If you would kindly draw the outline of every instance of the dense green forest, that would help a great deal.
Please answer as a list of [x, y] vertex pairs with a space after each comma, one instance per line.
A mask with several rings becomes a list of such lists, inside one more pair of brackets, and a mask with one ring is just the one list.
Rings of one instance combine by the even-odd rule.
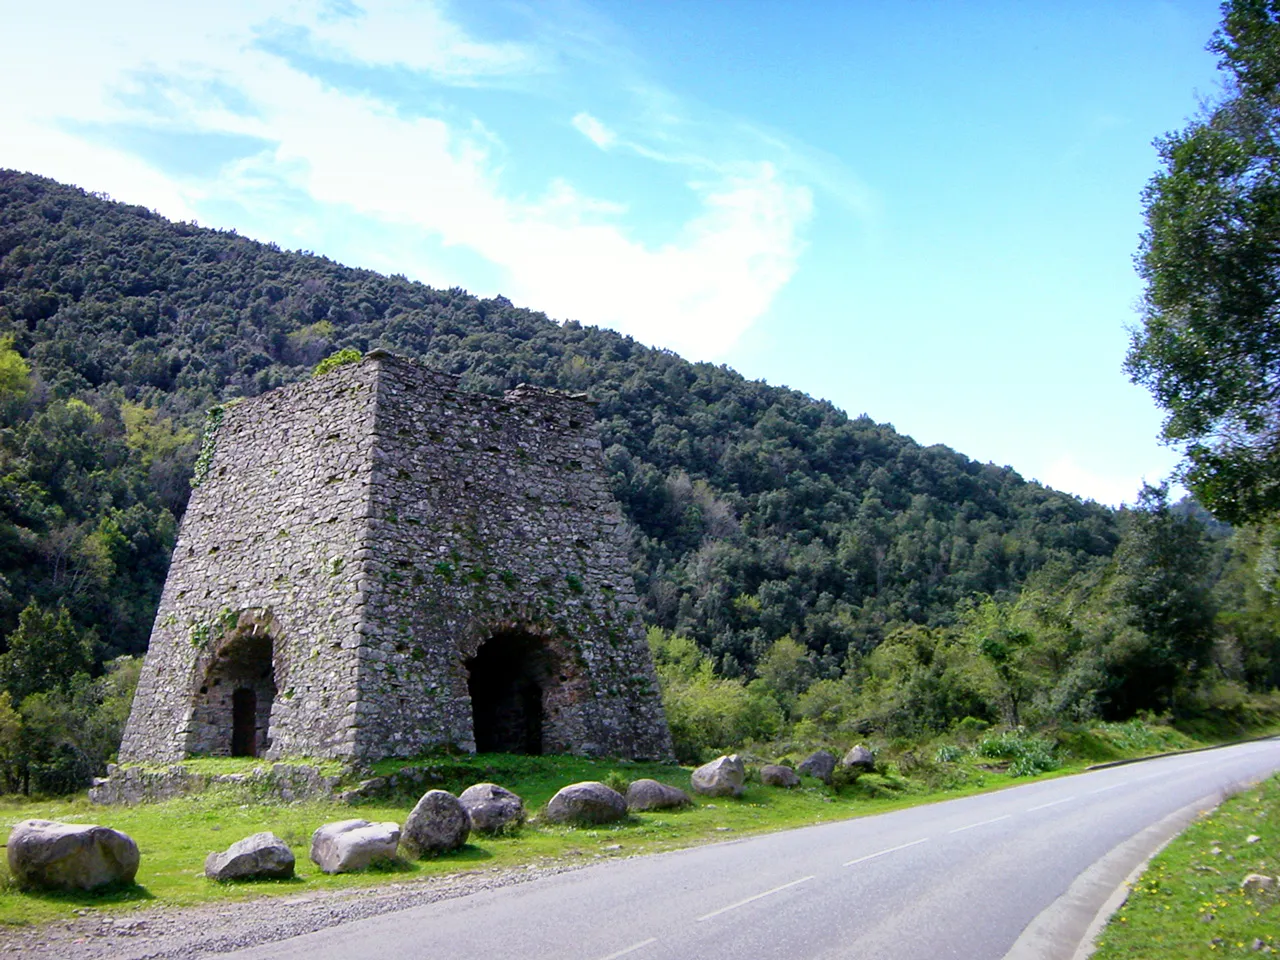
[[[746, 379], [725, 366], [692, 363], [611, 332], [452, 290], [443, 291], [158, 216], [31, 175], [0, 171], [0, 636], [7, 637], [0, 660], [0, 751], [7, 709], [20, 725], [22, 695], [82, 696], [91, 677], [100, 702], [113, 696], [107, 663], [143, 651], [189, 485], [204, 409], [223, 399], [254, 395], [308, 375], [317, 362], [337, 350], [387, 348], [460, 376], [468, 389], [496, 393], [522, 382], [587, 391], [595, 400], [611, 483], [633, 528], [636, 580], [668, 683], [744, 701], [755, 734], [806, 720], [819, 732], [856, 721], [888, 728], [944, 725], [966, 716], [1023, 720], [1035, 714], [1114, 714], [1173, 706], [1213, 662], [1224, 682], [1262, 688], [1280, 682], [1270, 587], [1254, 574], [1270, 548], [1259, 535], [1201, 524], [1192, 505], [1171, 508], [1160, 490], [1148, 490], [1138, 508], [1120, 513], [1026, 481], [1010, 468], [978, 463], [944, 446], [923, 447], [891, 428], [789, 389]], [[51, 677], [40, 690], [21, 688], [17, 660], [37, 634], [77, 648], [85, 659], [77, 695], [71, 676]]]
[[945, 622], [960, 597], [1014, 588], [1049, 559], [1110, 555], [1119, 538], [1111, 512], [1022, 480], [1014, 471], [976, 463], [944, 447], [923, 448], [885, 425], [854, 418], [798, 392], [746, 380], [727, 368], [689, 362], [605, 330], [552, 320], [502, 300], [479, 300], [459, 290], [442, 291], [183, 224], [33, 177], [7, 174], [0, 178], [0, 328], [31, 367], [34, 389], [11, 404], [6, 421], [5, 510], [17, 537], [0, 560], [11, 596], [0, 610], [0, 630], [11, 630], [27, 597], [67, 604], [78, 624], [97, 627], [106, 645], [118, 653], [142, 651], [174, 527], [182, 508], [203, 409], [223, 398], [254, 395], [307, 375], [318, 360], [338, 348], [390, 348], [461, 376], [467, 388], [497, 393], [520, 382], [585, 390], [599, 402], [598, 417], [615, 491], [636, 528], [637, 570], [652, 622], [696, 636], [731, 674], [752, 664], [770, 642], [788, 633], [835, 666], [851, 646], [874, 647], [888, 622]]

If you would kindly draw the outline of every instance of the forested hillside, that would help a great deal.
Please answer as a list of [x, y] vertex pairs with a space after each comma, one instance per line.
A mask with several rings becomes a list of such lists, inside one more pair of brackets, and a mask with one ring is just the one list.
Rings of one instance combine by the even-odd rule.
[[257, 394], [302, 377], [337, 350], [391, 349], [458, 375], [469, 389], [496, 393], [522, 382], [586, 391], [595, 399], [611, 483], [633, 528], [635, 572], [678, 751], [685, 760], [750, 741], [840, 742], [870, 731], [919, 739], [965, 724], [1043, 725], [1152, 710], [1244, 717], [1251, 693], [1280, 685], [1280, 609], [1275, 602], [1280, 552], [1274, 532], [1213, 524], [1193, 502], [1170, 505], [1163, 488], [1146, 488], [1135, 509], [1118, 512], [1025, 481], [1010, 468], [979, 464], [943, 446], [924, 447], [865, 416], [851, 419], [828, 403], [575, 322], [560, 324], [506, 301], [435, 289], [159, 217], [39, 177], [3, 172], [0, 180], [0, 789], [74, 790], [112, 754], [127, 707], [137, 663], [115, 658], [144, 650], [189, 485], [205, 409], [221, 400]]
[[1073, 564], [1112, 553], [1120, 535], [1112, 512], [1025, 481], [1010, 469], [977, 463], [943, 446], [923, 448], [887, 425], [855, 417], [795, 391], [746, 380], [727, 367], [692, 363], [604, 329], [555, 321], [502, 299], [480, 300], [458, 289], [443, 291], [158, 217], [36, 176], [0, 173], [0, 332], [31, 369], [31, 387], [8, 389], [3, 415], [0, 633], [9, 634], [27, 600], [66, 605], [78, 627], [97, 629], [108, 653], [143, 650], [177, 521], [183, 510], [203, 409], [222, 398], [256, 394], [307, 375], [317, 360], [339, 348], [388, 348], [461, 376], [467, 388], [495, 393], [521, 382], [585, 390], [599, 402], [598, 416], [614, 488], [635, 528], [637, 578], [651, 622], [695, 636], [727, 675], [749, 668], [772, 642], [789, 633], [832, 672], [852, 646], [868, 650], [893, 622], [945, 623], [962, 596], [1011, 590], [1055, 556]]

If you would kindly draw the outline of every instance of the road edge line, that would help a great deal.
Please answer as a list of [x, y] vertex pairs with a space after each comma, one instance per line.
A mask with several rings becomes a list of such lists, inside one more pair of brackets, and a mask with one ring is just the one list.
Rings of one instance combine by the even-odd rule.
[[1127, 899], [1131, 883], [1145, 870], [1151, 859], [1201, 814], [1214, 809], [1237, 789], [1228, 787], [1194, 801], [1146, 827], [1109, 851], [1079, 874], [1065, 892], [1033, 919], [1014, 942], [1002, 960], [1086, 960], [1094, 951], [1094, 940], [1111, 916]]
[[1081, 772], [1088, 772], [1148, 761], [1168, 757], [1186, 755], [1244, 745], [1246, 744], [1280, 739], [1280, 734], [1273, 733], [1224, 743], [1164, 752], [1160, 753], [1136, 757], [1127, 758], [1090, 765], [1084, 768]]

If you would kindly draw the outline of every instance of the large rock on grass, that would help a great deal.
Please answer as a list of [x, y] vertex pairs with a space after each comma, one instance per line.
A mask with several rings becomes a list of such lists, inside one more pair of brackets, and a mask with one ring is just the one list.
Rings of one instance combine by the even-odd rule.
[[450, 852], [461, 848], [467, 841], [470, 831], [470, 821], [466, 810], [458, 798], [445, 790], [433, 789], [424, 794], [415, 806], [404, 824], [401, 842], [414, 857], [422, 857]]
[[627, 814], [627, 804], [622, 795], [600, 782], [588, 781], [573, 784], [561, 789], [551, 800], [546, 809], [545, 818], [552, 822], [574, 824], [602, 824], [622, 820]]
[[800, 764], [797, 769], [800, 774], [814, 777], [826, 784], [830, 784], [837, 764], [837, 758], [827, 750], [820, 750], [813, 753]]
[[865, 745], [857, 745], [850, 749], [841, 760], [841, 766], [846, 769], [864, 772], [873, 772], [875, 767], [875, 756]]
[[790, 788], [799, 786], [801, 781], [795, 770], [787, 766], [778, 764], [768, 764], [760, 767], [760, 778], [763, 785]]
[[361, 818], [325, 824], [317, 829], [312, 838], [310, 858], [323, 872], [331, 874], [364, 870], [377, 861], [389, 861], [395, 858], [400, 838], [400, 827], [392, 822], [372, 823]]
[[646, 778], [634, 781], [629, 785], [625, 798], [628, 809], [632, 811], [641, 811], [679, 808], [691, 804], [691, 799], [683, 790], [655, 780]]
[[43, 820], [26, 820], [16, 825], [10, 833], [7, 845], [7, 858], [10, 871], [20, 886], [53, 889], [91, 890], [108, 885], [133, 883], [141, 857], [136, 843], [126, 834], [103, 826], [72, 824]]
[[496, 833], [517, 827], [525, 821], [526, 814], [522, 799], [516, 794], [500, 786], [490, 783], [479, 783], [468, 788], [458, 797], [469, 818], [471, 829], [483, 833]]
[[691, 776], [692, 787], [696, 793], [712, 797], [741, 796], [745, 790], [745, 768], [741, 759], [736, 755], [727, 755], [718, 758], [696, 769]]
[[271, 832], [263, 832], [252, 835], [233, 844], [224, 853], [211, 852], [205, 860], [205, 874], [209, 879], [221, 882], [243, 879], [286, 879], [294, 876], [295, 866], [295, 856], [283, 840]]

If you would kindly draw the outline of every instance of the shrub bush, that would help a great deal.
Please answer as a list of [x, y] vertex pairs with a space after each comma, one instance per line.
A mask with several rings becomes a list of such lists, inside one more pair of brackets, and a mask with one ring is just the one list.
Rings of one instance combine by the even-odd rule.
[[631, 781], [623, 774], [616, 770], [611, 770], [605, 777], [602, 782], [606, 786], [620, 794], [625, 795], [630, 785]]
[[981, 757], [1010, 761], [1008, 772], [1014, 777], [1027, 776], [1056, 769], [1059, 765], [1050, 742], [1042, 737], [1030, 736], [1019, 730], [1011, 730], [997, 735], [984, 738], [978, 744], [975, 752]]
[[964, 754], [963, 749], [957, 745], [951, 744], [945, 744], [939, 747], [935, 755], [935, 762], [940, 763], [953, 763], [959, 760]]

